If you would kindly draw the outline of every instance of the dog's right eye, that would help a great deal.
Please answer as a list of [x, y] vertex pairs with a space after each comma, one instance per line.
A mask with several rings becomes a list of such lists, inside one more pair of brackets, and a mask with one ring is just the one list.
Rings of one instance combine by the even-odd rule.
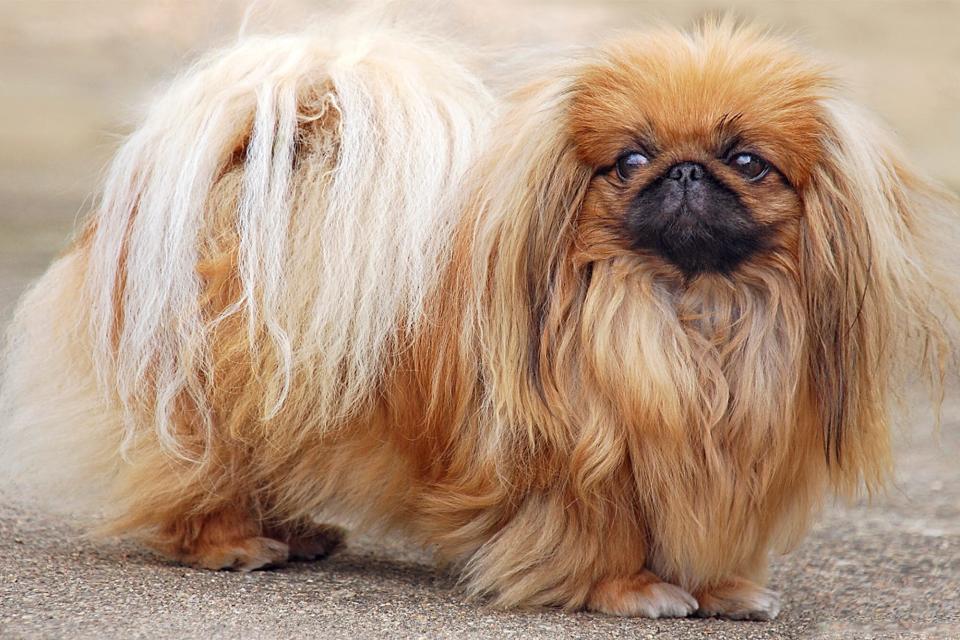
[[630, 152], [621, 156], [616, 163], [616, 169], [618, 177], [622, 180], [627, 180], [638, 167], [648, 164], [649, 160], [646, 156], [638, 152]]

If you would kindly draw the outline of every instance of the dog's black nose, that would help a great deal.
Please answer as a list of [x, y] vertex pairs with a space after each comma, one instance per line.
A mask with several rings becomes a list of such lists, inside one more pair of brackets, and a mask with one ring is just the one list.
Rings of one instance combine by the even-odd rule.
[[685, 161], [672, 166], [667, 170], [667, 179], [675, 180], [684, 183], [701, 180], [704, 175], [704, 168], [701, 164], [689, 161]]

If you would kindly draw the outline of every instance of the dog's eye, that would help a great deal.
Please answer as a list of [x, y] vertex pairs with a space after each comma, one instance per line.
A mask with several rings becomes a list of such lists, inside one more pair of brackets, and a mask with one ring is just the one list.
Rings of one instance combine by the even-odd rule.
[[770, 166], [764, 159], [755, 154], [743, 152], [733, 155], [728, 162], [729, 165], [750, 181], [757, 181], [763, 178], [769, 170]]
[[632, 174], [635, 169], [649, 163], [649, 159], [644, 155], [638, 152], [631, 152], [623, 155], [616, 161], [616, 169], [618, 176], [621, 180], [627, 180]]

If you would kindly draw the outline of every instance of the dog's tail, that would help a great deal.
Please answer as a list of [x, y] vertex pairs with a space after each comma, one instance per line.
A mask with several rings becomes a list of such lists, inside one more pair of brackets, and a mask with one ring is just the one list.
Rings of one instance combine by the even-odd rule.
[[353, 414], [371, 395], [384, 369], [392, 341], [413, 329], [444, 259], [457, 218], [459, 186], [481, 145], [493, 105], [481, 83], [442, 46], [383, 29], [343, 38], [313, 34], [251, 38], [201, 61], [153, 104], [143, 125], [123, 144], [108, 174], [102, 200], [74, 245], [23, 298], [10, 331], [0, 418], [4, 463], [22, 476], [63, 478], [60, 489], [74, 486], [75, 477], [108, 479], [126, 451], [146, 437], [166, 452], [188, 458], [202, 457], [213, 430], [227, 428], [210, 401], [215, 393], [226, 403], [254, 403], [247, 416], [265, 423], [281, 412], [293, 412], [300, 429], [327, 429]]

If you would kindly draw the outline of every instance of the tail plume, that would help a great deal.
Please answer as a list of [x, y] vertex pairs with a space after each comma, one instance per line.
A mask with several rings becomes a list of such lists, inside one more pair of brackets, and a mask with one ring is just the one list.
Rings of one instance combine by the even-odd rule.
[[[209, 400], [217, 375], [215, 358], [218, 327], [237, 323], [260, 389], [257, 419], [265, 423], [282, 411], [301, 416], [297, 429], [329, 429], [364, 405], [388, 362], [390, 342], [416, 325], [445, 258], [458, 217], [460, 186], [483, 142], [493, 103], [484, 87], [445, 45], [384, 29], [342, 37], [322, 33], [248, 38], [197, 63], [153, 103], [144, 121], [119, 150], [108, 173], [99, 205], [72, 250], [32, 288], [11, 327], [0, 420], [9, 457], [40, 439], [58, 442], [58, 451], [79, 450], [98, 432], [99, 446], [128, 448], [146, 433], [170, 453], [189, 458], [198, 454], [184, 447], [174, 416], [186, 406], [204, 440], [220, 427]], [[225, 256], [230, 267], [226, 285], [213, 285], [208, 273], [211, 256]], [[47, 468], [59, 462], [39, 456], [36, 464]], [[99, 407], [93, 427], [88, 407]], [[40, 324], [57, 335], [38, 334]], [[62, 379], [69, 368], [78, 380]]]

